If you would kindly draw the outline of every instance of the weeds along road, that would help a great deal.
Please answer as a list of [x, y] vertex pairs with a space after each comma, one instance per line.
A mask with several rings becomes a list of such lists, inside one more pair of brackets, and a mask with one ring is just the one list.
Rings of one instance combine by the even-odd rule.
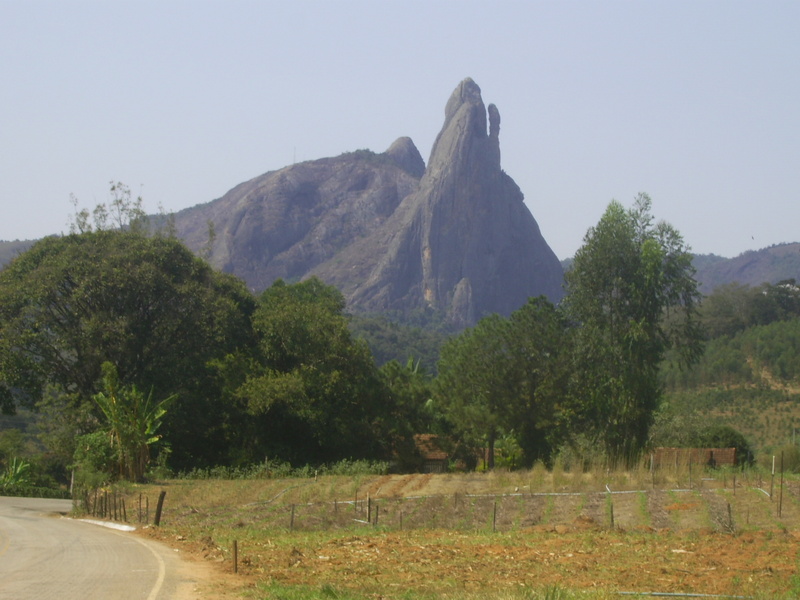
[[79, 600], [120, 598], [150, 600], [167, 600], [187, 598], [186, 589], [192, 583], [181, 580], [181, 561], [170, 548], [140, 538], [132, 534], [62, 517], [71, 510], [71, 501], [22, 498], [0, 497], [0, 599], [29, 600]]

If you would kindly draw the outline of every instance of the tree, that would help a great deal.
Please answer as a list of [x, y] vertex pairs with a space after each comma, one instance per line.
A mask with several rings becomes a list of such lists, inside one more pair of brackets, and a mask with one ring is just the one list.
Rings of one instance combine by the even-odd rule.
[[549, 462], [552, 454], [566, 435], [572, 416], [569, 400], [569, 382], [571, 375], [571, 339], [572, 331], [562, 311], [543, 297], [532, 298], [510, 316], [507, 332], [510, 355], [514, 363], [509, 372], [513, 375], [515, 401], [511, 407], [516, 411], [513, 417], [515, 437], [523, 452], [525, 464], [529, 466], [538, 460]]
[[173, 465], [184, 468], [206, 462], [217, 462], [226, 445], [222, 435], [229, 408], [220, 404], [209, 362], [252, 343], [251, 317], [256, 301], [240, 280], [217, 272], [174, 238], [148, 235], [128, 230], [104, 230], [43, 239], [0, 272], [0, 396], [7, 411], [19, 404], [33, 406], [49, 385], [61, 389], [61, 401], [75, 404], [90, 403], [100, 388], [104, 361], [117, 366], [120, 383], [179, 395], [164, 425], [174, 443]]
[[524, 462], [529, 465], [538, 460], [549, 460], [554, 446], [562, 436], [568, 414], [567, 391], [569, 375], [569, 348], [567, 323], [560, 311], [544, 297], [531, 299], [507, 319], [495, 314], [481, 319], [475, 327], [448, 341], [442, 349], [435, 386], [436, 407], [441, 410], [462, 442], [474, 447], [486, 447], [488, 467], [493, 469], [495, 462], [495, 445], [501, 438], [521, 449]]
[[509, 321], [498, 315], [490, 315], [480, 320], [474, 327], [447, 341], [441, 350], [435, 389], [436, 406], [452, 424], [457, 434], [466, 445], [475, 448], [487, 448], [487, 468], [494, 468], [495, 458], [494, 454], [495, 444], [499, 437], [513, 428], [513, 416], [517, 411], [514, 406], [519, 400], [512, 371], [513, 362], [507, 342]]
[[701, 321], [710, 340], [724, 335], [733, 335], [738, 332], [753, 324], [754, 297], [758, 292], [749, 286], [734, 282], [719, 286], [709, 295], [703, 299], [699, 312]]
[[421, 366], [420, 360], [409, 358], [404, 366], [396, 360], [392, 360], [383, 365], [379, 370], [388, 403], [393, 411], [388, 420], [390, 427], [389, 434], [393, 442], [395, 452], [401, 469], [411, 471], [420, 469], [423, 461], [414, 442], [414, 435], [421, 433], [440, 433], [440, 424], [429, 409], [429, 403], [432, 393], [432, 379]]
[[661, 397], [658, 375], [659, 366], [668, 349], [673, 348], [682, 364], [690, 365], [700, 357], [702, 333], [697, 320], [698, 293], [689, 251], [678, 231], [665, 222], [653, 223], [650, 197], [640, 193], [631, 209], [626, 210], [619, 202], [612, 201], [596, 226], [590, 229], [575, 257], [572, 269], [566, 273], [567, 294], [565, 304], [569, 315], [579, 326], [576, 342], [576, 355], [580, 371], [576, 390], [585, 424], [599, 436], [611, 460], [633, 461], [645, 445], [648, 432]]
[[279, 279], [261, 295], [253, 320], [259, 343], [248, 368], [237, 370], [243, 380], [235, 393], [245, 403], [260, 431], [253, 432], [256, 443], [251, 452], [276, 455], [292, 462], [320, 463], [349, 458], [385, 458], [390, 454], [392, 441], [386, 434], [390, 428], [388, 417], [391, 413], [373, 360], [365, 341], [352, 339], [344, 311], [344, 299], [339, 291], [315, 278], [289, 285]]

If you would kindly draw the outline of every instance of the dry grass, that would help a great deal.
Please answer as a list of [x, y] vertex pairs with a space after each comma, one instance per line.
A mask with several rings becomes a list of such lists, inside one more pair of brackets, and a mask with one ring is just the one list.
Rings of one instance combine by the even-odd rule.
[[800, 550], [800, 482], [785, 481], [778, 515], [780, 492], [777, 482], [770, 499], [770, 479], [755, 472], [737, 475], [734, 489], [734, 472], [690, 473], [688, 468], [654, 474], [645, 468], [625, 472], [545, 470], [538, 466], [530, 471], [432, 475], [333, 477], [294, 479], [174, 481], [130, 490], [127, 505], [134, 505], [139, 492], [150, 496], [151, 509], [159, 489], [168, 491], [161, 527], [149, 533], [231, 571], [233, 542], [240, 548], [240, 575], [252, 598], [574, 598], [591, 591], [591, 598], [606, 598], [618, 591], [636, 591], [744, 595], [760, 598], [793, 598]]

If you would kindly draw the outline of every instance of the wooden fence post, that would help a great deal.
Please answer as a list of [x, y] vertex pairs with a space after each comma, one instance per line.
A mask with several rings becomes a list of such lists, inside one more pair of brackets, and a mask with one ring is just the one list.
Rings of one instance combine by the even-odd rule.
[[728, 521], [728, 528], [730, 533], [734, 533], [734, 526], [732, 516], [732, 512], [731, 505], [728, 501], [727, 505]]
[[166, 490], [161, 490], [158, 498], [156, 510], [154, 520], [154, 526], [160, 526], [160, 522], [162, 513], [163, 505], [166, 494]]
[[493, 520], [492, 529], [493, 533], [496, 532], [496, 526], [497, 506], [497, 502], [495, 499], [493, 507]]
[[233, 544], [233, 555], [234, 573], [238, 573], [238, 541], [234, 539]]
[[783, 489], [784, 479], [783, 475], [784, 471], [784, 453], [782, 450], [780, 460], [780, 486], [778, 508], [778, 517], [781, 518], [782, 514], [782, 507]]
[[773, 454], [772, 461], [771, 480], [770, 489], [770, 493], [769, 495], [771, 500], [773, 497], [774, 488], [775, 472], [775, 457]]

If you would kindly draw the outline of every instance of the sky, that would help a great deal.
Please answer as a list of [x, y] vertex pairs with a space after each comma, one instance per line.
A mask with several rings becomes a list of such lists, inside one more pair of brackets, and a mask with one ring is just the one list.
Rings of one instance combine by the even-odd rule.
[[559, 258], [571, 257], [614, 198], [629, 207], [640, 191], [652, 196], [654, 216], [675, 226], [694, 252], [727, 256], [800, 239], [800, 1], [672, 0], [625, 1], [327, 0], [322, 1], [168, 0], [0, 0], [0, 240], [29, 239], [69, 231], [74, 196], [85, 209], [109, 200], [111, 180], [127, 184], [149, 212], [170, 212], [213, 200], [241, 182], [297, 162], [365, 148], [381, 153], [398, 137], [410, 136], [426, 161], [443, 122], [445, 103], [459, 82], [469, 76], [481, 87], [484, 102], [497, 104], [501, 117], [502, 169], [516, 181], [547, 242]]

